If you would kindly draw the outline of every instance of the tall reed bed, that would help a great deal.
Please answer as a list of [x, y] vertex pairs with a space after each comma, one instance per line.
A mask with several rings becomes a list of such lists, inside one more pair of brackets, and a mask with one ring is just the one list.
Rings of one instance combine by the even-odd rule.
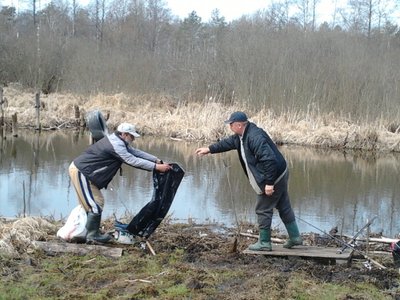
[[[374, 121], [353, 120], [347, 116], [321, 112], [318, 107], [310, 105], [306, 111], [292, 110], [277, 112], [267, 107], [256, 109], [238, 101], [233, 104], [228, 105], [207, 100], [200, 103], [180, 101], [171, 97], [155, 95], [148, 95], [134, 96], [121, 93], [113, 95], [98, 94], [86, 97], [69, 94], [51, 94], [41, 99], [44, 103], [41, 114], [43, 127], [57, 126], [64, 123], [74, 124], [74, 105], [80, 106], [81, 114], [98, 108], [105, 115], [109, 115], [108, 124], [111, 131], [121, 122], [130, 122], [136, 124], [142, 134], [161, 136], [193, 141], [197, 140], [212, 142], [231, 134], [228, 127], [223, 122], [233, 111], [242, 110], [247, 113], [251, 121], [264, 128], [278, 144], [292, 144], [326, 148], [400, 152], [400, 138], [399, 127], [390, 120], [386, 120], [382, 117]], [[5, 93], [9, 103], [6, 109], [6, 116], [10, 116], [15, 112], [19, 112], [19, 123], [24, 126], [34, 126], [35, 111], [32, 93], [19, 91], [13, 88], [6, 88]]]

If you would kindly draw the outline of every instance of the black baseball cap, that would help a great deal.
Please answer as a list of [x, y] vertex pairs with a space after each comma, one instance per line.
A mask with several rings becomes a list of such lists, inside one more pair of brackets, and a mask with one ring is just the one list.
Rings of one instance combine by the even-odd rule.
[[234, 122], [244, 122], [248, 121], [247, 115], [243, 112], [239, 111], [235, 111], [237, 112], [232, 113], [229, 119], [224, 121], [225, 124], [230, 124]]

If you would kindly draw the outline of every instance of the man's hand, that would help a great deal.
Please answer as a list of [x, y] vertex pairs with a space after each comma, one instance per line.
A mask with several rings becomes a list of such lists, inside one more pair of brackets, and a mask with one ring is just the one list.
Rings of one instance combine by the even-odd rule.
[[199, 148], [195, 150], [195, 154], [197, 154], [199, 156], [203, 156], [210, 153], [210, 149], [207, 147], [201, 147], [203, 148]]
[[173, 168], [168, 164], [156, 164], [155, 166], [155, 170], [159, 172], [163, 173], [167, 172]]
[[266, 185], [265, 188], [265, 193], [267, 196], [271, 196], [273, 194], [274, 190], [274, 186], [272, 185]]

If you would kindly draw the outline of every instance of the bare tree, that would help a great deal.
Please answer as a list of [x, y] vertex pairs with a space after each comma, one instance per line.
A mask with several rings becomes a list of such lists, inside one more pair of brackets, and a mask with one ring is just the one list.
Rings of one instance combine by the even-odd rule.
[[72, 0], [72, 36], [75, 36], [76, 17], [77, 11], [78, 6], [76, 0]]
[[386, 21], [388, 20], [388, 16], [392, 14], [393, 1], [379, 0], [349, 0], [348, 5], [348, 9], [342, 13], [343, 18], [345, 23], [349, 29], [356, 32], [365, 33], [369, 37], [371, 37], [372, 30], [375, 28], [380, 29], [382, 25], [382, 19]]
[[290, 10], [293, 4], [294, 4], [293, 0], [283, 0], [285, 1], [272, 2], [268, 10], [263, 11], [262, 15], [262, 22], [269, 26], [278, 30], [286, 29], [290, 21]]
[[149, 48], [151, 52], [155, 52], [158, 44], [160, 35], [164, 25], [168, 23], [170, 19], [170, 11], [166, 7], [166, 2], [163, 0], [147, 0], [147, 5], [146, 14], [149, 21]]
[[301, 26], [302, 26], [304, 31], [306, 31], [309, 29], [311, 21], [311, 17], [312, 9], [311, 1], [314, 1], [312, 0], [296, 0], [296, 2], [297, 6], [300, 11], [298, 14]]
[[104, 26], [106, 10], [106, 0], [96, 0], [95, 3], [95, 21], [96, 35], [96, 39], [99, 43], [101, 45], [103, 41]]

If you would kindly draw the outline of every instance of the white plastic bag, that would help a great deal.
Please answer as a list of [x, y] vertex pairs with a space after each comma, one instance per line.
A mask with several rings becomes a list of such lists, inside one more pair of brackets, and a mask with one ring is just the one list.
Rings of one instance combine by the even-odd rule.
[[70, 214], [67, 220], [65, 225], [58, 230], [57, 236], [64, 240], [69, 242], [73, 239], [76, 240], [85, 240], [87, 232], [86, 226], [87, 220], [87, 213], [81, 205], [79, 205], [73, 209]]

